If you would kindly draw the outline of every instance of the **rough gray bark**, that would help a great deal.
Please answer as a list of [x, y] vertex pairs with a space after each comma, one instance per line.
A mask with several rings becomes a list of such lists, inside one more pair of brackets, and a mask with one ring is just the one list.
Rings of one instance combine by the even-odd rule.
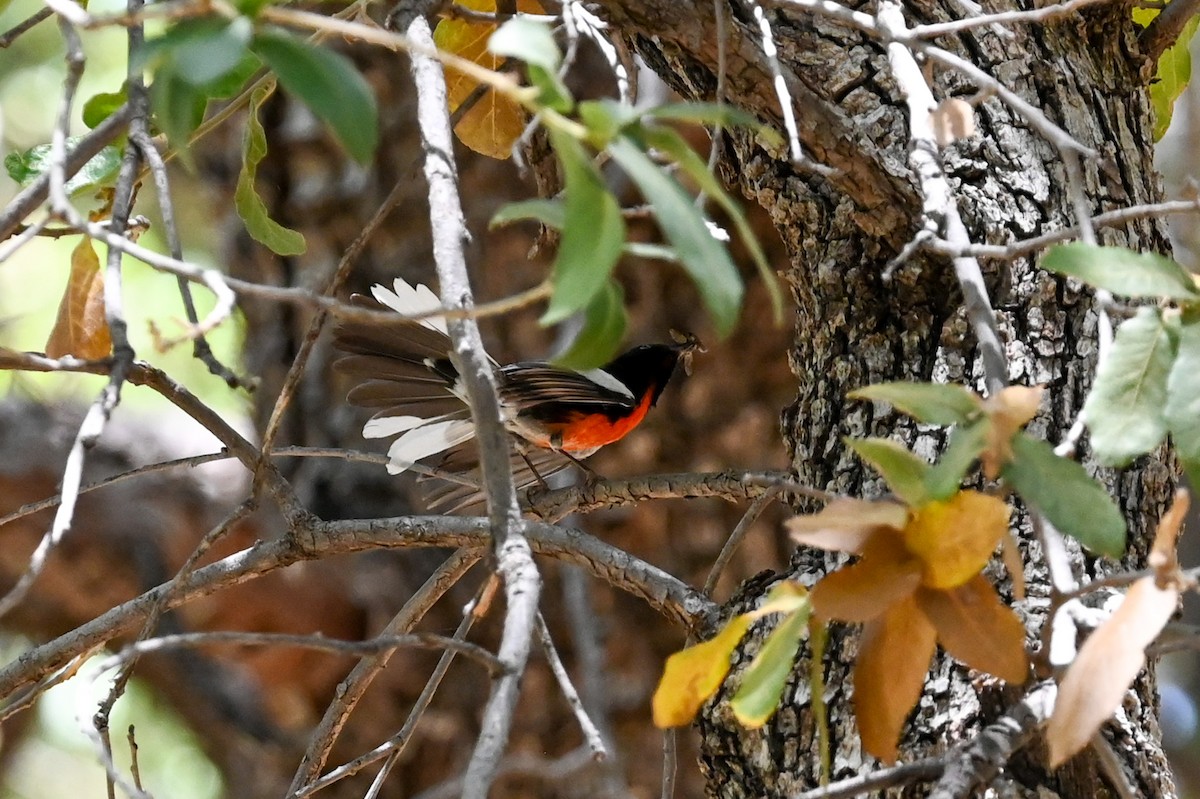
[[[907, 127], [904, 109], [889, 76], [882, 46], [838, 25], [789, 8], [769, 11], [807, 155], [842, 171], [831, 179], [813, 176], [738, 136], [724, 154], [726, 174], [769, 211], [792, 257], [788, 279], [800, 313], [791, 358], [800, 391], [781, 421], [800, 482], [854, 496], [877, 496], [886, 489], [842, 444], [843, 435], [897, 437], [929, 456], [943, 445], [940, 433], [919, 432], [909, 421], [845, 399], [847, 390], [886, 380], [939, 380], [980, 386], [982, 375], [947, 259], [917, 256], [900, 268], [889, 286], [880, 278], [885, 266], [918, 227], [920, 200], [906, 166]], [[1114, 5], [1043, 26], [1017, 27], [1007, 40], [984, 28], [941, 42], [1020, 94], [1102, 157], [1085, 163], [1086, 183], [1093, 212], [1161, 198], [1151, 159], [1150, 112], [1142, 90], [1141, 60], [1123, 7]], [[984, 263], [1005, 341], [1013, 383], [1046, 385], [1049, 400], [1031, 428], [1054, 443], [1063, 436], [1081, 407], [1095, 363], [1096, 317], [1088, 295], [1021, 260]], [[944, 160], [974, 242], [999, 244], [1074, 223], [1059, 152], [993, 97], [979, 107], [979, 135], [951, 146]], [[703, 760], [711, 796], [781, 796], [818, 783], [813, 730], [804, 684], [796, 684], [772, 724], [760, 732], [744, 732], [721, 702], [711, 703], [702, 722]], [[712, 100], [716, 83], [716, 24], [711, 3], [606, 2], [606, 12], [674, 89], [688, 96]], [[967, 738], [1015, 696], [973, 682], [966, 670], [939, 657], [905, 738], [905, 755], [938, 753]], [[1158, 742], [1153, 678], [1144, 679], [1109, 735], [1141, 796], [1171, 796], [1174, 790]], [[735, 1], [728, 24], [728, 99], [770, 120], [781, 121], [748, 6]], [[1142, 563], [1151, 522], [1159, 516], [1172, 490], [1173, 471], [1159, 459], [1147, 459], [1120, 475], [1102, 475], [1125, 509], [1131, 531], [1126, 565]], [[853, 635], [834, 635], [826, 671], [835, 749], [834, 778], [850, 776], [870, 766], [857, 744], [847, 693], [847, 670], [856, 649]], [[1036, 752], [1020, 757], [1001, 795], [1082, 797], [1105, 793], [1094, 763], [1084, 755], [1051, 776]], [[1145, 222], [1101, 239], [1145, 250], [1168, 251], [1160, 226]], [[1041, 620], [1047, 580], [1026, 534], [1031, 596], [1025, 606], [1032, 624]], [[954, 5], [926, 1], [908, 8], [914, 24], [959, 17]], [[970, 96], [977, 88], [955, 73], [934, 69], [937, 96]], [[792, 570], [809, 584], [833, 564], [821, 554], [799, 552]], [[1080, 572], [1093, 575], [1105, 567], [1074, 550]], [[748, 605], [765, 589], [756, 585], [741, 596]]]

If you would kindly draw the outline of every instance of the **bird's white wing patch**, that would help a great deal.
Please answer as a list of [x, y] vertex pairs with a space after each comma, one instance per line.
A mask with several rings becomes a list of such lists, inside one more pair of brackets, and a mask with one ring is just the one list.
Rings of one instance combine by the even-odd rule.
[[[437, 296], [426, 286], [419, 284], [413, 287], [400, 278], [394, 280], [394, 291], [378, 284], [372, 286], [371, 292], [377, 301], [405, 316], [414, 316], [441, 308], [441, 303]], [[431, 317], [421, 320], [420, 324], [447, 335], [447, 326], [444, 317]]]
[[390, 474], [400, 474], [425, 457], [447, 450], [472, 438], [474, 434], [472, 421], [459, 419], [434, 422], [411, 429], [393, 443], [388, 452], [389, 458], [387, 469]]
[[429, 421], [422, 417], [406, 415], [402, 416], [386, 417], [369, 420], [365, 425], [362, 432], [363, 438], [386, 438], [410, 430]]
[[609, 390], [616, 392], [631, 399], [635, 399], [630, 389], [609, 373], [599, 368], [588, 370], [576, 370], [582, 375], [598, 385]]

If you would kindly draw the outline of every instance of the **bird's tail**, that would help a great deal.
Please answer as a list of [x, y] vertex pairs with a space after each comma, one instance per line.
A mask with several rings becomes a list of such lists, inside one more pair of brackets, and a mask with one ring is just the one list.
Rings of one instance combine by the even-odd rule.
[[[423, 470], [418, 482], [431, 510], [447, 513], [475, 512], [485, 504], [473, 423], [459, 383], [459, 372], [452, 359], [452, 346], [443, 318], [432, 316], [419, 320], [401, 321], [385, 324], [347, 320], [341, 321], [334, 331], [334, 345], [345, 354], [335, 363], [335, 369], [358, 382], [348, 395], [349, 403], [375, 411], [363, 430], [364, 438], [398, 437], [389, 448], [387, 470], [394, 475], [409, 471], [419, 460], [442, 454], [433, 470]], [[397, 277], [393, 290], [377, 285], [372, 288], [373, 299], [356, 294], [351, 300], [357, 306], [379, 310], [389, 308], [407, 317], [420, 316], [441, 307], [438, 298], [424, 285], [411, 286]], [[535, 450], [524, 456], [514, 451], [512, 463], [516, 485], [522, 490], [569, 466], [571, 461], [550, 450]]]

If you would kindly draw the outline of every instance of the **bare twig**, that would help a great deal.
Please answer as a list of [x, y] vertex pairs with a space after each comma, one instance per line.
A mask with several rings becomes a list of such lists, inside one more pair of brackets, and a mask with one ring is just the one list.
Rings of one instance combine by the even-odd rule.
[[[464, 799], [485, 799], [508, 738], [522, 672], [528, 659], [541, 582], [523, 527], [514, 487], [508, 434], [503, 425], [494, 376], [474, 320], [450, 320], [449, 328], [478, 443], [497, 569], [504, 579], [507, 604], [503, 631], [498, 653], [508, 672], [494, 680], [492, 692], [484, 711], [480, 733], [465, 775]], [[424, 173], [428, 182], [434, 254], [444, 306], [470, 308], [472, 300], [463, 249], [467, 236], [458, 190], [451, 129], [446, 107], [445, 74], [435, 60], [415, 51], [411, 53], [413, 77], [418, 96], [418, 121], [426, 157]], [[419, 16], [408, 25], [408, 39], [419, 44], [422, 51], [435, 48], [428, 21]]]
[[945, 763], [942, 758], [932, 757], [910, 763], [902, 764], [860, 775], [817, 788], [791, 795], [790, 799], [847, 799], [872, 792], [919, 782], [928, 782], [938, 778], [945, 771]]
[[537, 613], [537, 630], [544, 653], [559, 686], [583, 733], [586, 744], [595, 760], [604, 760], [609, 756], [602, 736], [583, 704], [555, 647], [548, 627], [543, 616]]
[[712, 597], [718, 582], [725, 568], [748, 531], [761, 514], [774, 499], [781, 489], [777, 487], [769, 487], [759, 496], [755, 498], [727, 540], [710, 570], [704, 586], [703, 591], [706, 596]]
[[54, 12], [48, 7], [43, 7], [24, 20], [13, 27], [0, 36], [0, 49], [5, 49], [12, 45], [19, 37], [50, 17]]
[[915, 26], [909, 30], [908, 35], [914, 38], [929, 39], [958, 33], [980, 27], [1000, 25], [1026, 24], [1040, 22], [1068, 15], [1088, 6], [1104, 3], [1113, 2], [1113, 0], [1070, 0], [1033, 9], [998, 12], [938, 23], [933, 23]]
[[[354, 708], [374, 679], [390, 660], [391, 650], [386, 649], [359, 662], [342, 681], [335, 692], [335, 699], [327, 706], [320, 723], [313, 729], [308, 746], [288, 791], [293, 794], [315, 778], [324, 766], [332, 747]], [[458, 582], [479, 558], [481, 550], [461, 549], [445, 561], [405, 603], [401, 609], [381, 632], [380, 636], [393, 636], [408, 633], [443, 595]]]
[[1164, 52], [1178, 41], [1187, 24], [1200, 8], [1200, 0], [1174, 0], [1166, 4], [1160, 12], [1140, 35], [1139, 40], [1143, 53], [1151, 64], [1156, 64]]

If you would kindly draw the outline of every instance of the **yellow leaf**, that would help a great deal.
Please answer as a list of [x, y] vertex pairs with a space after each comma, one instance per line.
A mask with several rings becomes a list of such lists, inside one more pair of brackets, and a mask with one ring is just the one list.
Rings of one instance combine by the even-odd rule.
[[1025, 629], [1017, 616], [1001, 602], [992, 585], [980, 574], [963, 585], [946, 591], [921, 587], [915, 594], [917, 604], [936, 629], [938, 641], [949, 654], [971, 668], [994, 675], [1012, 684], [1024, 683], [1028, 674], [1028, 662], [1025, 650]]
[[[455, 128], [458, 138], [469, 148], [484, 155], [501, 160], [509, 158], [513, 145], [527, 124], [528, 116], [521, 105], [489, 89], [461, 118]], [[487, 41], [497, 28], [496, 24], [444, 18], [435, 28], [434, 41], [438, 48], [474, 62], [490, 70], [496, 70], [504, 59], [487, 52]], [[477, 80], [447, 69], [448, 106], [453, 113], [480, 85]], [[460, 4], [473, 10], [496, 12], [495, 0], [460, 0]], [[544, 9], [534, 0], [518, 0], [518, 10], [529, 13], [541, 13]]]
[[1004, 466], [1012, 460], [1011, 439], [1016, 433], [1035, 416], [1040, 405], [1043, 392], [1042, 386], [1031, 387], [1009, 386], [985, 402], [984, 411], [990, 423], [987, 429], [987, 444], [980, 457], [985, 476], [989, 479], [997, 479]]
[[874, 535], [867, 543], [861, 560], [824, 577], [812, 590], [812, 600], [814, 611], [818, 618], [852, 622], [863, 622], [875, 618], [886, 611], [889, 606], [912, 595], [920, 583], [923, 566], [919, 560], [907, 551], [899, 536], [885, 532]]
[[652, 700], [653, 719], [656, 726], [662, 728], [684, 725], [692, 720], [704, 702], [720, 687], [730, 669], [730, 655], [745, 633], [751, 622], [750, 614], [742, 614], [730, 620], [717, 636], [710, 640], [676, 652], [667, 659], [662, 677]]
[[915, 511], [904, 533], [905, 543], [909, 551], [920, 558], [924, 565], [923, 584], [929, 587], [946, 589], [961, 585], [981, 571], [1002, 537], [1008, 530], [1009, 508], [1002, 500], [973, 491], [962, 491], [943, 502], [931, 502]]
[[837, 499], [830, 502], [817, 514], [793, 517], [786, 524], [794, 542], [829, 551], [837, 551], [857, 554], [861, 552], [868, 538], [882, 528], [903, 529], [907, 521], [908, 511], [906, 507], [894, 502], [851, 499]]
[[1088, 638], [1061, 682], [1055, 708], [1047, 726], [1046, 733], [1051, 767], [1057, 767], [1085, 746], [1106, 719], [1120, 706], [1123, 696], [1144, 664], [1144, 650], [1158, 635], [1175, 611], [1179, 595], [1174, 588], [1158, 589], [1152, 576], [1134, 582], [1117, 611]]
[[72, 252], [70, 276], [60, 304], [54, 326], [46, 344], [46, 354], [53, 359], [68, 355], [87, 360], [106, 358], [112, 350], [110, 332], [105, 318], [103, 273], [91, 239], [85, 236]]
[[868, 752], [888, 764], [896, 762], [897, 745], [904, 723], [920, 695], [936, 645], [934, 628], [910, 598], [897, 603], [885, 615], [865, 624], [853, 675], [854, 690], [853, 701], [863, 747]]
[[809, 601], [809, 591], [799, 583], [788, 580], [783, 580], [772, 588], [761, 606], [745, 615], [752, 621], [774, 613], [791, 613], [807, 605]]

